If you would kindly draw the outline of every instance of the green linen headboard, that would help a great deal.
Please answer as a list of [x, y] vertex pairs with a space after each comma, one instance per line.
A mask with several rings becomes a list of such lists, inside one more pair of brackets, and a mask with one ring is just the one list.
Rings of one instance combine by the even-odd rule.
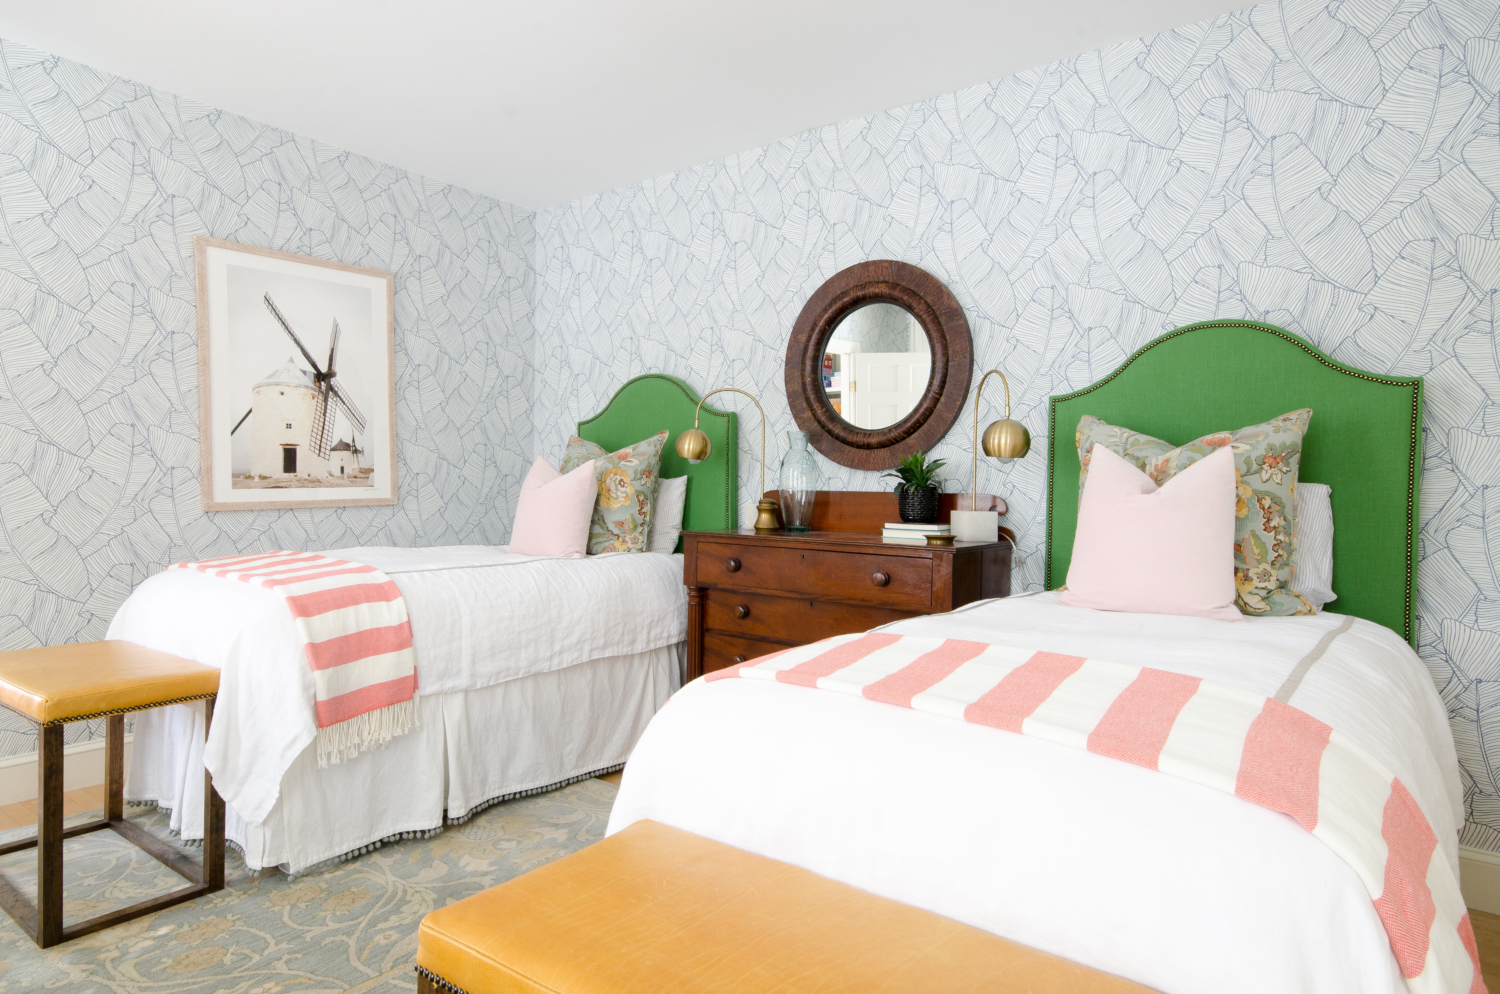
[[676, 437], [693, 426], [695, 409], [700, 399], [685, 382], [664, 374], [647, 374], [631, 379], [622, 386], [599, 413], [577, 424], [577, 435], [612, 452], [666, 429], [671, 432], [662, 457], [661, 478], [689, 477], [683, 521], [683, 531], [735, 528], [737, 524], [737, 414], [702, 406], [699, 426], [711, 440], [713, 456], [694, 466], [675, 453]]
[[1046, 586], [1050, 590], [1065, 583], [1076, 530], [1079, 472], [1075, 430], [1082, 415], [1089, 415], [1179, 444], [1212, 432], [1252, 425], [1307, 406], [1314, 412], [1304, 444], [1299, 479], [1331, 486], [1335, 528], [1333, 589], [1337, 597], [1328, 610], [1376, 621], [1415, 643], [1413, 608], [1420, 458], [1421, 378], [1371, 374], [1340, 364], [1285, 330], [1252, 321], [1211, 321], [1176, 329], [1145, 345], [1108, 376], [1086, 388], [1050, 399]]

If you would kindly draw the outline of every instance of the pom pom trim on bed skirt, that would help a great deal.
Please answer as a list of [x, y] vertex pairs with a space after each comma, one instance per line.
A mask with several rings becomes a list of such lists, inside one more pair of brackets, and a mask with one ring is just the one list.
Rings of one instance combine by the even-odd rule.
[[[616, 772], [624, 768], [624, 762], [571, 776], [548, 784], [498, 795], [476, 804], [459, 816], [449, 816], [445, 813], [442, 824], [430, 829], [405, 831], [386, 836], [344, 853], [315, 863], [294, 872], [287, 863], [279, 864], [276, 868], [291, 878], [317, 873], [380, 848], [386, 844], [417, 838], [425, 839], [438, 835], [446, 828], [462, 825], [488, 808], [507, 801], [549, 792], [582, 781]], [[126, 804], [135, 807], [154, 808], [171, 814], [172, 808], [153, 800], [127, 800]], [[177, 830], [170, 830], [174, 844], [187, 848], [201, 849], [202, 839], [183, 840]], [[232, 839], [226, 838], [226, 844], [244, 858], [244, 848]]]

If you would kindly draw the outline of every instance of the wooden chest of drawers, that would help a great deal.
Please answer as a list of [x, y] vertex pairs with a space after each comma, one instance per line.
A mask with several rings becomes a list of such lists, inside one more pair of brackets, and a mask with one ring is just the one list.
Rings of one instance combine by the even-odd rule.
[[827, 532], [756, 534], [751, 531], [685, 532], [685, 581], [689, 589], [688, 679], [761, 655], [835, 635], [861, 631], [902, 618], [948, 611], [975, 600], [1008, 595], [1010, 587], [1011, 543], [961, 543], [947, 548], [883, 543], [878, 534]]

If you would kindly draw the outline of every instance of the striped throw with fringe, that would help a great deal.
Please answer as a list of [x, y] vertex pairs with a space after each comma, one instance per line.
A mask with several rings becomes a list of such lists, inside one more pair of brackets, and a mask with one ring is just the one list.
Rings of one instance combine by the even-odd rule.
[[842, 636], [768, 655], [704, 676], [706, 684], [728, 679], [771, 681], [846, 694], [1043, 739], [1169, 774], [1226, 792], [1293, 818], [1357, 871], [1385, 927], [1397, 962], [1412, 994], [1485, 992], [1474, 935], [1458, 882], [1425, 815], [1405, 785], [1348, 736], [1289, 704], [1227, 685], [1164, 670], [972, 641], [876, 633]]
[[318, 766], [344, 761], [410, 730], [417, 724], [416, 693], [417, 680], [410, 622], [403, 598], [395, 582], [375, 567], [309, 553], [277, 551], [178, 564], [169, 568], [194, 570], [207, 575], [259, 586], [282, 596], [299, 632], [314, 679]]

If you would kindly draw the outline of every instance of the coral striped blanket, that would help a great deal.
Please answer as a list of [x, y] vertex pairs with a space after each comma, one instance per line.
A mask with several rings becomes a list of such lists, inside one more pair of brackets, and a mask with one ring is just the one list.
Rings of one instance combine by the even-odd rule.
[[404, 600], [395, 582], [375, 567], [308, 553], [278, 551], [179, 564], [169, 568], [195, 570], [212, 576], [249, 583], [281, 594], [301, 636], [314, 679], [318, 764], [322, 766], [352, 758], [366, 749], [381, 745], [417, 725], [415, 693], [417, 684], [411, 627]]
[[1485, 992], [1472, 927], [1454, 874], [1426, 818], [1405, 786], [1350, 738], [1294, 707], [1241, 689], [1167, 671], [979, 642], [870, 633], [842, 636], [772, 654], [706, 675], [705, 682], [734, 678], [774, 681], [839, 692], [1032, 736], [1107, 756], [1222, 790], [1296, 819], [1357, 872], [1373, 901], [1412, 992]]

